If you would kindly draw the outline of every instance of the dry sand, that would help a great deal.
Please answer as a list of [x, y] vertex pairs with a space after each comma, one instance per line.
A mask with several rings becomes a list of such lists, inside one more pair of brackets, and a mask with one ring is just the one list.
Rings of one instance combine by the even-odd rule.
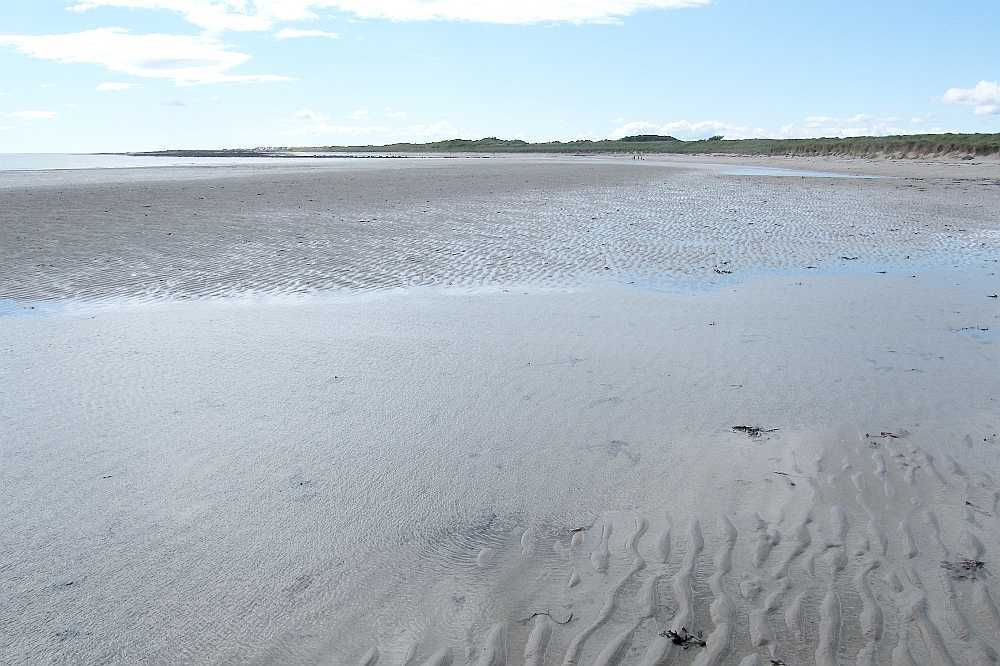
[[981, 157], [973, 159], [937, 157], [906, 159], [886, 159], [880, 158], [817, 156], [743, 156], [722, 154], [689, 156], [687, 155], [646, 155], [644, 159], [666, 164], [692, 166], [711, 164], [715, 165], [769, 167], [794, 170], [810, 170], [885, 177], [924, 180], [944, 180], [948, 179], [996, 181], [1000, 176], [1000, 160], [996, 157]]
[[[0, 320], [0, 601], [0, 662], [491, 664], [966, 664], [993, 663], [1000, 647], [996, 553], [1000, 552], [1000, 373], [997, 232], [1000, 189], [995, 178], [925, 176], [874, 180], [721, 175], [717, 169], [608, 160], [519, 159], [403, 162], [370, 166], [169, 169], [0, 176], [0, 296], [8, 299]], [[706, 647], [674, 645], [666, 631], [704, 632]], [[731, 430], [736, 424], [778, 429], [755, 438]], [[955, 571], [941, 565], [964, 560], [986, 563]]]

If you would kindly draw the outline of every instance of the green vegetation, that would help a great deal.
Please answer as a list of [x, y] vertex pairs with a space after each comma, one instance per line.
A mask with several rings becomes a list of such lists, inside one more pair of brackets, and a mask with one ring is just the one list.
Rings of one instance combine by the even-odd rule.
[[959, 156], [977, 156], [1000, 155], [1000, 134], [925, 134], [872, 137], [794, 139], [757, 139], [735, 140], [714, 136], [706, 140], [682, 141], [670, 136], [646, 135], [631, 136], [618, 140], [550, 142], [538, 143], [490, 138], [479, 140], [452, 140], [419, 144], [404, 143], [381, 146], [332, 146], [288, 149], [294, 151], [341, 151], [407, 153], [430, 152], [461, 152], [606, 153], [627, 153], [631, 152], [692, 154], [703, 153], [717, 153], [747, 155], [770, 155], [888, 157]]
[[667, 135], [633, 135], [622, 137], [619, 141], [626, 143], [665, 142], [679, 142], [680, 140], [674, 137]]
[[401, 143], [385, 145], [347, 146], [279, 147], [213, 151], [179, 150], [132, 154], [195, 156], [290, 156], [306, 152], [399, 154], [404, 153], [566, 153], [570, 154], [635, 153], [830, 156], [909, 158], [936, 156], [967, 157], [1000, 156], [1000, 134], [924, 134], [874, 137], [791, 139], [756, 139], [732, 140], [719, 136], [693, 141], [683, 141], [670, 136], [652, 135], [636, 135], [614, 140], [529, 143], [521, 140], [508, 140], [491, 137], [476, 140], [455, 139], [425, 143]]

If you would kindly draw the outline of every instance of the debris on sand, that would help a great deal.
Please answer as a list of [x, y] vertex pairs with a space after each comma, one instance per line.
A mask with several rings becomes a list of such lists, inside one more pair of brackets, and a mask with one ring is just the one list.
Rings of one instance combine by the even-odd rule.
[[972, 559], [960, 559], [954, 562], [944, 561], [941, 562], [941, 567], [948, 571], [950, 576], [954, 579], [976, 579], [977, 573], [985, 567], [985, 562]]
[[791, 475], [787, 473], [779, 471], [772, 472], [776, 475], [779, 475], [785, 478], [789, 485], [795, 487], [796, 483], [790, 479]]
[[964, 503], [965, 505], [974, 511], [986, 516], [991, 516], [990, 512], [986, 511], [986, 510], [970, 501], [966, 500]]
[[741, 432], [752, 438], [759, 438], [762, 434], [767, 433], [775, 432], [779, 430], [778, 428], [773, 428], [767, 429], [759, 426], [737, 425], [732, 427], [732, 432]]
[[1000, 294], [993, 294], [986, 297], [991, 298], [997, 299]]
[[716, 267], [713, 269], [716, 274], [724, 275], [728, 275], [733, 273], [733, 270], [723, 269]]
[[552, 622], [558, 625], [565, 625], [572, 621], [573, 617], [574, 617], [572, 612], [563, 620], [556, 619], [549, 610], [531, 613], [528, 617], [518, 621], [521, 624], [526, 624], [538, 616], [545, 616], [550, 618]]
[[670, 630], [662, 631], [659, 635], [670, 639], [673, 644], [682, 646], [686, 651], [690, 646], [706, 647], [707, 643], [704, 639], [701, 630], [692, 635], [685, 627], [681, 627], [678, 631]]
[[861, 257], [857, 256], [843, 256], [843, 255], [839, 258], [846, 261], [850, 261], [857, 260]]
[[865, 433], [865, 439], [872, 439], [878, 437], [884, 438], [899, 439], [905, 435], [887, 431], [880, 431], [880, 433], [874, 436], [869, 433]]

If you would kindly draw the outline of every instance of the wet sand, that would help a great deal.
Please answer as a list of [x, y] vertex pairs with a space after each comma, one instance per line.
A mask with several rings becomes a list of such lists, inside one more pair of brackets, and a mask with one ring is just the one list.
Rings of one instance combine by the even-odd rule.
[[521, 283], [552, 287], [583, 284], [601, 276], [617, 281], [714, 280], [719, 270], [794, 269], [839, 269], [849, 256], [881, 268], [946, 255], [962, 263], [992, 256], [1000, 178], [945, 178], [929, 167], [924, 178], [876, 179], [724, 176], [709, 162], [632, 162], [624, 158], [568, 159], [524, 158], [351, 162], [309, 167], [254, 166], [11, 173], [0, 178], [0, 298], [28, 299], [177, 298], [432, 286], [482, 287]]
[[[1000, 187], [988, 178], [850, 179], [723, 175], [712, 169], [549, 158], [429, 162], [323, 169], [260, 167], [40, 174], [34, 185], [0, 175], [1, 216], [0, 430], [0, 662], [86, 662], [768, 664], [939, 664], [990, 663], [1000, 648], [996, 577], [1000, 472], [997, 238]], [[683, 649], [662, 632], [703, 632], [707, 645]], [[735, 424], [777, 429], [755, 438], [731, 430]], [[986, 564], [956, 571], [941, 567], [964, 559]]]

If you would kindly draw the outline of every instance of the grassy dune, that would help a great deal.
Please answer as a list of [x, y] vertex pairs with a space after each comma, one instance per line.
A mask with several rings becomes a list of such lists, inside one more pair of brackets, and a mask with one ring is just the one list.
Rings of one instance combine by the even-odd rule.
[[250, 149], [201, 151], [197, 150], [175, 150], [131, 154], [146, 155], [198, 156], [286, 156], [290, 153], [322, 152], [387, 153], [566, 153], [574, 154], [611, 153], [641, 153], [839, 156], [899, 158], [940, 157], [975, 157], [1000, 156], [1000, 134], [925, 134], [872, 137], [788, 139], [761, 139], [729, 140], [722, 138], [686, 141], [667, 136], [639, 135], [616, 140], [551, 142], [539, 143], [491, 138], [474, 140], [455, 139], [425, 143], [400, 143], [384, 145], [344, 146], [275, 147]]
[[683, 141], [672, 138], [647, 135], [614, 140], [529, 143], [523, 141], [495, 139], [467, 140], [458, 139], [420, 144], [406, 143], [377, 146], [333, 146], [290, 149], [294, 151], [324, 150], [370, 152], [487, 152], [604, 153], [631, 152], [692, 154], [705, 153], [722, 153], [746, 155], [821, 155], [875, 157], [979, 156], [1000, 155], [1000, 134], [929, 134], [895, 136], [846, 138], [713, 140]]

